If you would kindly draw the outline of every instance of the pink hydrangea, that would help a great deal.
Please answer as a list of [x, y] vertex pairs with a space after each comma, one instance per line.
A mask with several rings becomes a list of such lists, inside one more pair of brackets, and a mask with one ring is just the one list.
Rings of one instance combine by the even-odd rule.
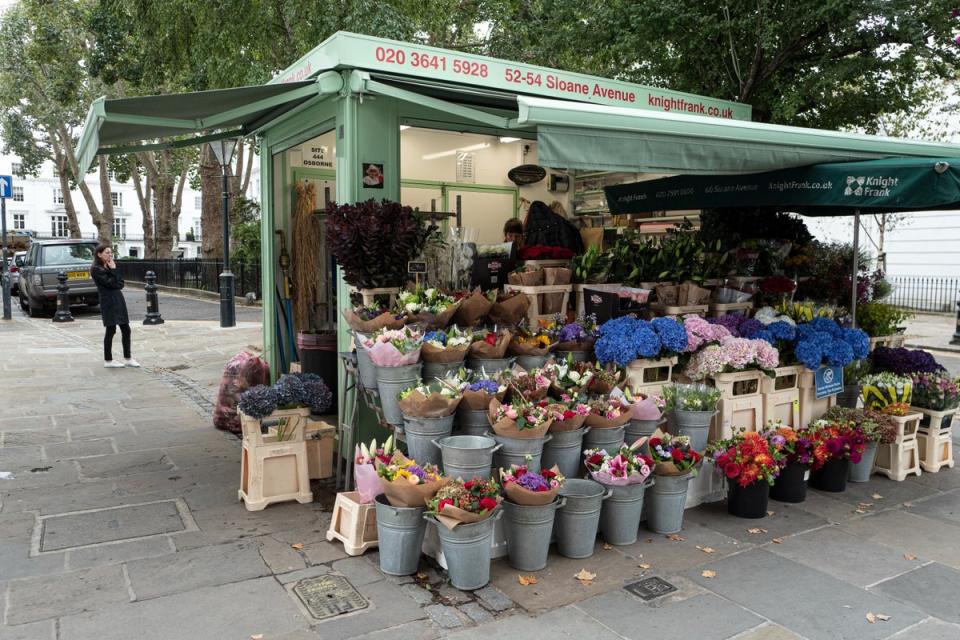
[[701, 317], [696, 315], [689, 315], [684, 318], [683, 324], [688, 336], [688, 344], [685, 350], [688, 353], [696, 351], [706, 344], [718, 342], [723, 338], [731, 335], [729, 331], [721, 325], [711, 324]]
[[779, 363], [779, 352], [764, 340], [752, 340], [727, 336], [720, 340], [720, 345], [710, 345], [695, 354], [687, 365], [686, 373], [691, 379], [698, 380], [727, 371], [740, 371], [752, 368], [769, 369], [775, 368]]

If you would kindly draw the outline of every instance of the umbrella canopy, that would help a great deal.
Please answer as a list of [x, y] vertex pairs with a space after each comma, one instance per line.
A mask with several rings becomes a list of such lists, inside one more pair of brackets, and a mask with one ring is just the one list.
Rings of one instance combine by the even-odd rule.
[[754, 207], [765, 207], [810, 215], [850, 215], [856, 213], [884, 213], [906, 211], [960, 209], [960, 158], [902, 158], [898, 157], [870, 161], [827, 163], [759, 173], [735, 175], [683, 175], [660, 179], [606, 187], [605, 191], [610, 213], [618, 215], [654, 211]]

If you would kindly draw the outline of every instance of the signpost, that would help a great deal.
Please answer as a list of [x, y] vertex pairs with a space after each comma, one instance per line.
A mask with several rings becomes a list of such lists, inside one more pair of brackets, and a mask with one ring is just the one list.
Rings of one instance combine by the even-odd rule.
[[12, 176], [6, 175], [0, 175], [0, 234], [2, 234], [2, 253], [0, 253], [0, 281], [2, 281], [2, 290], [3, 320], [11, 320], [12, 316], [9, 275], [7, 261], [7, 238], [6, 215], [6, 199], [12, 197]]

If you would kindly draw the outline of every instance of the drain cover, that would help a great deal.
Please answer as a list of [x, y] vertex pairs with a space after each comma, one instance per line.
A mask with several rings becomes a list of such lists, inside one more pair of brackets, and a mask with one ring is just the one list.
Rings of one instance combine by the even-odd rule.
[[369, 604], [344, 577], [328, 575], [304, 579], [298, 582], [293, 590], [303, 603], [314, 618], [323, 619], [365, 608]]
[[651, 577], [626, 585], [624, 588], [645, 601], [649, 601], [677, 591], [677, 587], [659, 577]]

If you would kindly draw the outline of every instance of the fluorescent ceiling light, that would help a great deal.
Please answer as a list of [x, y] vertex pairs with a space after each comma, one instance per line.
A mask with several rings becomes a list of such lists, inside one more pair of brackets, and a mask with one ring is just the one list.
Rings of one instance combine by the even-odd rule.
[[459, 152], [464, 152], [475, 151], [488, 148], [492, 145], [487, 142], [449, 150], [435, 153], [427, 154], [422, 156], [422, 160], [432, 160], [455, 155]]
[[412, 127], [410, 126], [412, 125], [400, 125], [399, 128], [400, 131], [404, 131]]
[[503, 144], [507, 144], [519, 141], [522, 138], [514, 137], [500, 137], [499, 142]]

